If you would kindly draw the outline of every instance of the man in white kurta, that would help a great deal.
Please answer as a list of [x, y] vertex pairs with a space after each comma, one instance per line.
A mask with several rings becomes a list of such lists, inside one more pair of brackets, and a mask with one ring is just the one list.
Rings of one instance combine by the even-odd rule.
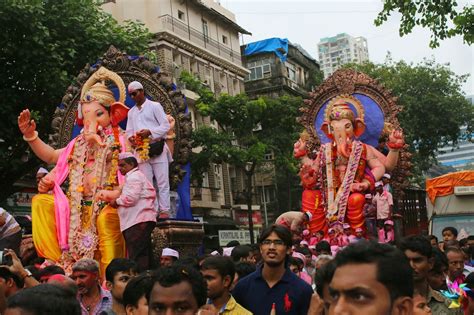
[[[150, 144], [165, 138], [170, 126], [163, 108], [160, 103], [152, 101], [146, 98], [142, 84], [137, 81], [132, 81], [128, 87], [128, 92], [130, 96], [137, 104], [129, 110], [126, 131], [127, 136], [133, 146], [135, 134], [139, 134], [144, 139], [148, 137], [151, 139]], [[170, 207], [169, 164], [173, 158], [165, 142], [162, 154], [151, 158], [146, 161], [140, 161], [138, 154], [135, 155], [139, 162], [139, 168], [145, 175], [152, 184], [154, 176], [158, 190], [158, 205], [160, 217], [164, 218], [168, 217]]]

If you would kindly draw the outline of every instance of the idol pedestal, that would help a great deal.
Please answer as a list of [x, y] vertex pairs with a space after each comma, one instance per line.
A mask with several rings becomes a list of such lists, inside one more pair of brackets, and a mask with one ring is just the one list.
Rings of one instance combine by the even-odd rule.
[[163, 248], [169, 247], [178, 251], [181, 257], [189, 256], [194, 257], [198, 257], [198, 248], [201, 246], [204, 235], [204, 230], [202, 222], [170, 220], [165, 220], [163, 221], [158, 221], [157, 225], [152, 234], [152, 238], [153, 254], [156, 266], [158, 264]]

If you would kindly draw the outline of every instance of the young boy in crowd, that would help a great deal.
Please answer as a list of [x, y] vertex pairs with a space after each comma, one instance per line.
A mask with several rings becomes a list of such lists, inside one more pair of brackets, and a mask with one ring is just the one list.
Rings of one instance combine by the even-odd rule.
[[456, 228], [452, 227], [445, 227], [442, 231], [443, 240], [442, 247], [443, 252], [445, 248], [448, 247], [448, 243], [452, 242], [457, 240], [458, 232]]
[[430, 315], [432, 314], [431, 309], [428, 304], [426, 299], [423, 295], [418, 292], [414, 291], [413, 302], [413, 315]]
[[394, 227], [394, 222], [391, 220], [386, 220], [383, 227], [379, 231], [379, 242], [382, 243], [393, 243], [395, 239], [393, 225]]
[[133, 261], [129, 259], [121, 258], [114, 258], [109, 264], [106, 269], [106, 285], [107, 289], [111, 292], [112, 298], [112, 305], [111, 310], [116, 314], [125, 314], [125, 308], [123, 304], [123, 294], [126, 286], [131, 279], [137, 276], [138, 272], [138, 268], [137, 264]]
[[219, 310], [219, 314], [229, 314], [250, 315], [251, 313], [236, 302], [230, 293], [230, 289], [235, 275], [235, 266], [231, 259], [227, 257], [217, 256], [213, 256], [205, 259], [201, 267], [201, 273], [206, 281], [207, 283], [208, 303], [213, 304], [216, 309]]
[[144, 273], [130, 280], [127, 285], [123, 293], [123, 298], [122, 300], [126, 315], [148, 315], [148, 305], [147, 298], [154, 284], [152, 276], [148, 273]]

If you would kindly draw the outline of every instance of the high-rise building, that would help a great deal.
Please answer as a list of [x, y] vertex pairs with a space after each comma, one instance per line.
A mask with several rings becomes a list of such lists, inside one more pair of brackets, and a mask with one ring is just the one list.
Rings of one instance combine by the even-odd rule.
[[342, 65], [348, 63], [360, 63], [369, 60], [367, 40], [363, 37], [353, 37], [345, 33], [341, 33], [333, 37], [322, 38], [318, 44], [319, 61], [320, 63], [321, 69], [324, 73], [324, 77], [326, 78], [330, 75]]

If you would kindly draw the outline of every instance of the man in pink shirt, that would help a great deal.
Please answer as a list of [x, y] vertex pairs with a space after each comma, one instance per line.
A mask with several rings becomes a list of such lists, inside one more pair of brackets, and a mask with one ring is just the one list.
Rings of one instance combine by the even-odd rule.
[[147, 178], [138, 168], [138, 162], [132, 153], [128, 152], [119, 154], [119, 159], [118, 166], [121, 173], [126, 177], [119, 198], [113, 199], [107, 198], [107, 191], [100, 191], [99, 198], [109, 202], [112, 206], [117, 207], [120, 221], [120, 228], [124, 237], [129, 258], [137, 263], [140, 272], [150, 269], [150, 265], [152, 256], [151, 234], [156, 225], [157, 210], [154, 205], [155, 203], [156, 193], [154, 188]]
[[342, 237], [341, 246], [346, 246], [353, 242], [353, 241], [355, 238], [355, 237], [352, 233], [352, 232], [351, 228], [349, 224], [345, 223], [344, 225], [343, 223], [343, 233]]
[[379, 227], [383, 227], [386, 220], [390, 220], [392, 216], [393, 198], [391, 193], [383, 190], [383, 182], [376, 182], [375, 186], [376, 188], [376, 193], [372, 201], [376, 207], [377, 211], [377, 223]]

